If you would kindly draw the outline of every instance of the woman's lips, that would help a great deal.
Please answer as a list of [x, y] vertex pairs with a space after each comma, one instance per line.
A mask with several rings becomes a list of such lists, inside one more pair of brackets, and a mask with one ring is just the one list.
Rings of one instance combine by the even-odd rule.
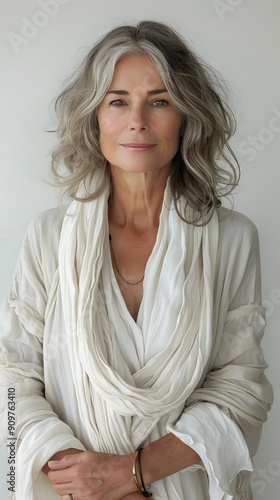
[[126, 144], [122, 144], [122, 146], [131, 151], [136, 152], [142, 152], [147, 151], [156, 146], [156, 144], [137, 143], [130, 143]]

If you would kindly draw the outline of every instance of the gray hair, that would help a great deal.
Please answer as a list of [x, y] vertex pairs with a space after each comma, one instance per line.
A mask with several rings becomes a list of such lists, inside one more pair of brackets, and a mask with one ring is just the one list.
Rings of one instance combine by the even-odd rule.
[[[225, 100], [225, 93], [221, 83], [211, 68], [205, 64], [173, 29], [161, 23], [153, 21], [141, 21], [136, 26], [126, 25], [115, 28], [98, 41], [88, 54], [80, 69], [56, 100], [55, 107], [58, 118], [58, 133], [59, 141], [52, 154], [52, 168], [57, 184], [64, 187], [71, 198], [78, 199], [78, 187], [82, 182], [87, 188], [88, 196], [81, 201], [87, 201], [100, 195], [110, 180], [107, 162], [100, 149], [97, 111], [112, 81], [116, 64], [122, 58], [128, 55], [147, 54], [154, 63], [164, 82], [172, 100], [182, 119], [180, 147], [173, 159], [170, 176], [170, 185], [176, 209], [180, 217], [187, 222], [199, 225], [205, 224], [211, 219], [214, 209], [221, 205], [220, 197], [230, 194], [238, 182], [240, 173], [238, 161], [229, 144], [229, 140], [235, 131], [235, 119]], [[91, 183], [96, 168], [103, 173], [101, 185], [93, 189]], [[193, 215], [191, 221], [186, 217], [187, 207], [191, 207]], [[62, 175], [59, 168], [62, 163], [67, 167], [67, 175]], [[185, 210], [179, 207], [179, 198], [185, 199]]]

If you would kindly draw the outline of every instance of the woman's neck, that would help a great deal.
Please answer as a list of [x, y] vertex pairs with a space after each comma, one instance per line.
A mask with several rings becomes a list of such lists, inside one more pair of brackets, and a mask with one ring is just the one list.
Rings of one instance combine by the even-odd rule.
[[112, 196], [109, 205], [109, 220], [110, 224], [126, 229], [130, 232], [139, 234], [153, 228], [158, 228], [166, 183], [169, 175], [169, 171], [162, 171], [143, 173], [134, 173], [121, 171], [111, 168], [112, 183], [113, 185]]

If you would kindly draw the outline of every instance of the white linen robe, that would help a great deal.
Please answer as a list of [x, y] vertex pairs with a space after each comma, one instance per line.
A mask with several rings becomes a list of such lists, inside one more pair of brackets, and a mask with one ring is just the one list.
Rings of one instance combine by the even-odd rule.
[[[219, 213], [219, 238], [213, 312], [213, 347], [200, 382], [186, 403], [162, 418], [143, 445], [171, 432], [194, 449], [201, 457], [200, 463], [152, 485], [155, 500], [222, 500], [251, 498], [245, 471], [252, 471], [251, 458], [257, 450], [262, 425], [272, 402], [272, 390], [263, 373], [266, 366], [260, 346], [265, 325], [264, 312], [260, 305], [260, 273], [258, 236], [254, 225], [243, 215], [220, 208]], [[54, 453], [67, 448], [92, 449], [91, 436], [86, 433], [80, 418], [65, 335], [58, 267], [58, 248], [63, 215], [57, 208], [43, 213], [31, 223], [23, 244], [7, 304], [2, 305], [1, 318], [0, 382], [1, 390], [1, 437], [5, 443], [7, 439], [7, 404], [7, 388], [12, 386], [16, 389], [17, 443], [18, 466], [16, 495], [10, 496], [18, 500], [54, 500], [59, 498], [53, 491], [49, 481], [40, 471], [42, 467]], [[141, 320], [135, 323], [126, 309], [123, 313], [127, 319], [129, 336], [117, 331], [118, 342], [125, 361], [133, 373], [140, 364], [130, 346], [141, 336]], [[156, 338], [152, 348], [159, 349], [161, 340]]]

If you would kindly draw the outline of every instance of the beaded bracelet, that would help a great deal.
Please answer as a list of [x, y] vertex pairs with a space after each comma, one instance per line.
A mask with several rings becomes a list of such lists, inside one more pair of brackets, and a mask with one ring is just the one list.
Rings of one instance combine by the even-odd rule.
[[[135, 462], [136, 465], [137, 461], [139, 466], [139, 471], [141, 483], [140, 487], [142, 495], [146, 497], [152, 497], [153, 495], [151, 492], [147, 491], [146, 487], [145, 486], [142, 472], [141, 461], [141, 453], [143, 449], [144, 448], [139, 448], [138, 451]], [[138, 481], [137, 479], [137, 482], [139, 485]], [[134, 468], [136, 469], [136, 467]], [[136, 470], [134, 471], [136, 472]]]

